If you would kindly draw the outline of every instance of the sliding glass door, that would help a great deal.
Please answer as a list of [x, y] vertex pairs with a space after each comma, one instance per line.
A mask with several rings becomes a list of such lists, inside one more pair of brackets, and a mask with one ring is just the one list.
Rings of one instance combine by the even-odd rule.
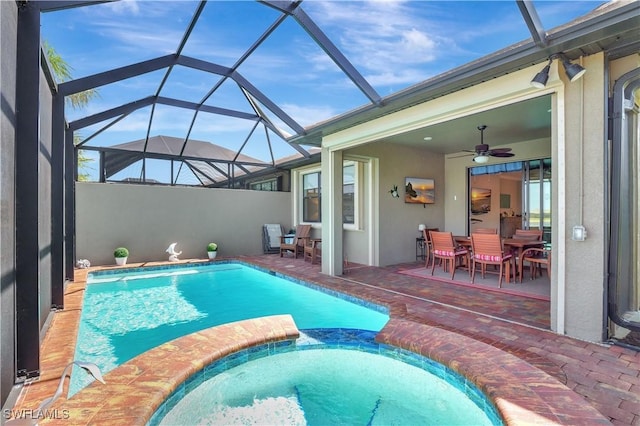
[[545, 241], [551, 243], [551, 187], [552, 165], [551, 158], [480, 166], [469, 169], [469, 220], [468, 229], [471, 234], [476, 228], [496, 228], [501, 235], [506, 238], [511, 237], [516, 229], [539, 229], [543, 230]]
[[525, 195], [523, 198], [523, 225], [528, 229], [539, 229], [543, 230], [543, 239], [551, 244], [551, 159], [543, 159], [524, 162], [523, 175], [523, 191]]

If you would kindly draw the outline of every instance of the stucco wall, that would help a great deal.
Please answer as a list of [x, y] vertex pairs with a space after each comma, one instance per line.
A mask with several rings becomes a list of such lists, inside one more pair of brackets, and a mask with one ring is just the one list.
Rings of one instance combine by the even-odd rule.
[[[380, 243], [379, 252], [379, 266], [416, 261], [416, 239], [420, 234], [417, 226], [424, 223], [428, 227], [444, 228], [444, 162], [443, 155], [408, 146], [385, 143], [373, 143], [348, 150], [348, 152], [379, 158], [379, 225], [378, 234]], [[424, 205], [404, 203], [404, 189], [405, 177], [433, 178], [435, 182], [435, 204]], [[394, 185], [398, 186], [400, 198], [393, 198], [389, 192]]]
[[[557, 213], [564, 216], [566, 223], [566, 256], [565, 260], [566, 276], [566, 332], [573, 336], [596, 341], [601, 339], [604, 320], [604, 309], [603, 302], [604, 294], [605, 234], [606, 230], [604, 189], [606, 160], [606, 114], [605, 110], [606, 86], [604, 71], [604, 54], [598, 54], [583, 58], [582, 64], [588, 71], [579, 81], [565, 84], [566, 125], [565, 129], [566, 147], [565, 159], [567, 172], [565, 178], [566, 210]], [[578, 242], [570, 240], [573, 225], [584, 225], [589, 236], [586, 241]]]
[[89, 259], [93, 265], [114, 264], [113, 251], [118, 246], [126, 246], [130, 252], [129, 262], [167, 260], [168, 254], [164, 252], [171, 243], [177, 242], [177, 250], [183, 252], [180, 258], [206, 258], [206, 245], [210, 242], [217, 242], [220, 256], [262, 254], [262, 225], [268, 223], [281, 223], [287, 231], [291, 226], [291, 194], [287, 192], [277, 192], [116, 184], [76, 183], [76, 258]]

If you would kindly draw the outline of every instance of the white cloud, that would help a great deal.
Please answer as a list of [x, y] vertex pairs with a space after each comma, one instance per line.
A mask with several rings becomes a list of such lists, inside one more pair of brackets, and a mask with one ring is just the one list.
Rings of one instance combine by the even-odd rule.
[[328, 117], [335, 116], [338, 112], [330, 106], [326, 105], [322, 106], [318, 105], [302, 105], [290, 103], [280, 104], [280, 106], [287, 114], [295, 119], [298, 123], [304, 127], [324, 120]]
[[106, 7], [112, 12], [116, 14], [132, 14], [137, 15], [140, 10], [139, 5], [137, 0], [122, 0], [114, 2], [108, 3], [107, 2]]

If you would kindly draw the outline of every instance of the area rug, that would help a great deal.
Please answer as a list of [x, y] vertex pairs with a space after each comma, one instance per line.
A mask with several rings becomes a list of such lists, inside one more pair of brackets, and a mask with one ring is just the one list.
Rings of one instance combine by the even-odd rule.
[[450, 273], [446, 272], [440, 267], [436, 267], [433, 276], [431, 274], [431, 268], [420, 267], [397, 271], [398, 273], [420, 278], [461, 286], [477, 288], [484, 290], [492, 291], [547, 301], [550, 301], [550, 280], [544, 275], [535, 279], [530, 279], [527, 270], [522, 283], [512, 282], [507, 284], [503, 279], [502, 288], [498, 288], [498, 275], [494, 273], [487, 273], [484, 279], [480, 273], [476, 272], [475, 282], [471, 284], [471, 279], [467, 270], [459, 270], [455, 272], [454, 280], [450, 280]]

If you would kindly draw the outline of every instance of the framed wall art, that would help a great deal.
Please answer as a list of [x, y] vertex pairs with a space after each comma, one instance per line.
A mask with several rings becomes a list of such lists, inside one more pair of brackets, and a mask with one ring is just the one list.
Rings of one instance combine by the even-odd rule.
[[491, 211], [491, 189], [475, 188], [471, 188], [471, 214], [474, 215], [485, 214]]
[[434, 179], [419, 178], [411, 177], [405, 177], [405, 203], [426, 204], [435, 204], [435, 188]]

